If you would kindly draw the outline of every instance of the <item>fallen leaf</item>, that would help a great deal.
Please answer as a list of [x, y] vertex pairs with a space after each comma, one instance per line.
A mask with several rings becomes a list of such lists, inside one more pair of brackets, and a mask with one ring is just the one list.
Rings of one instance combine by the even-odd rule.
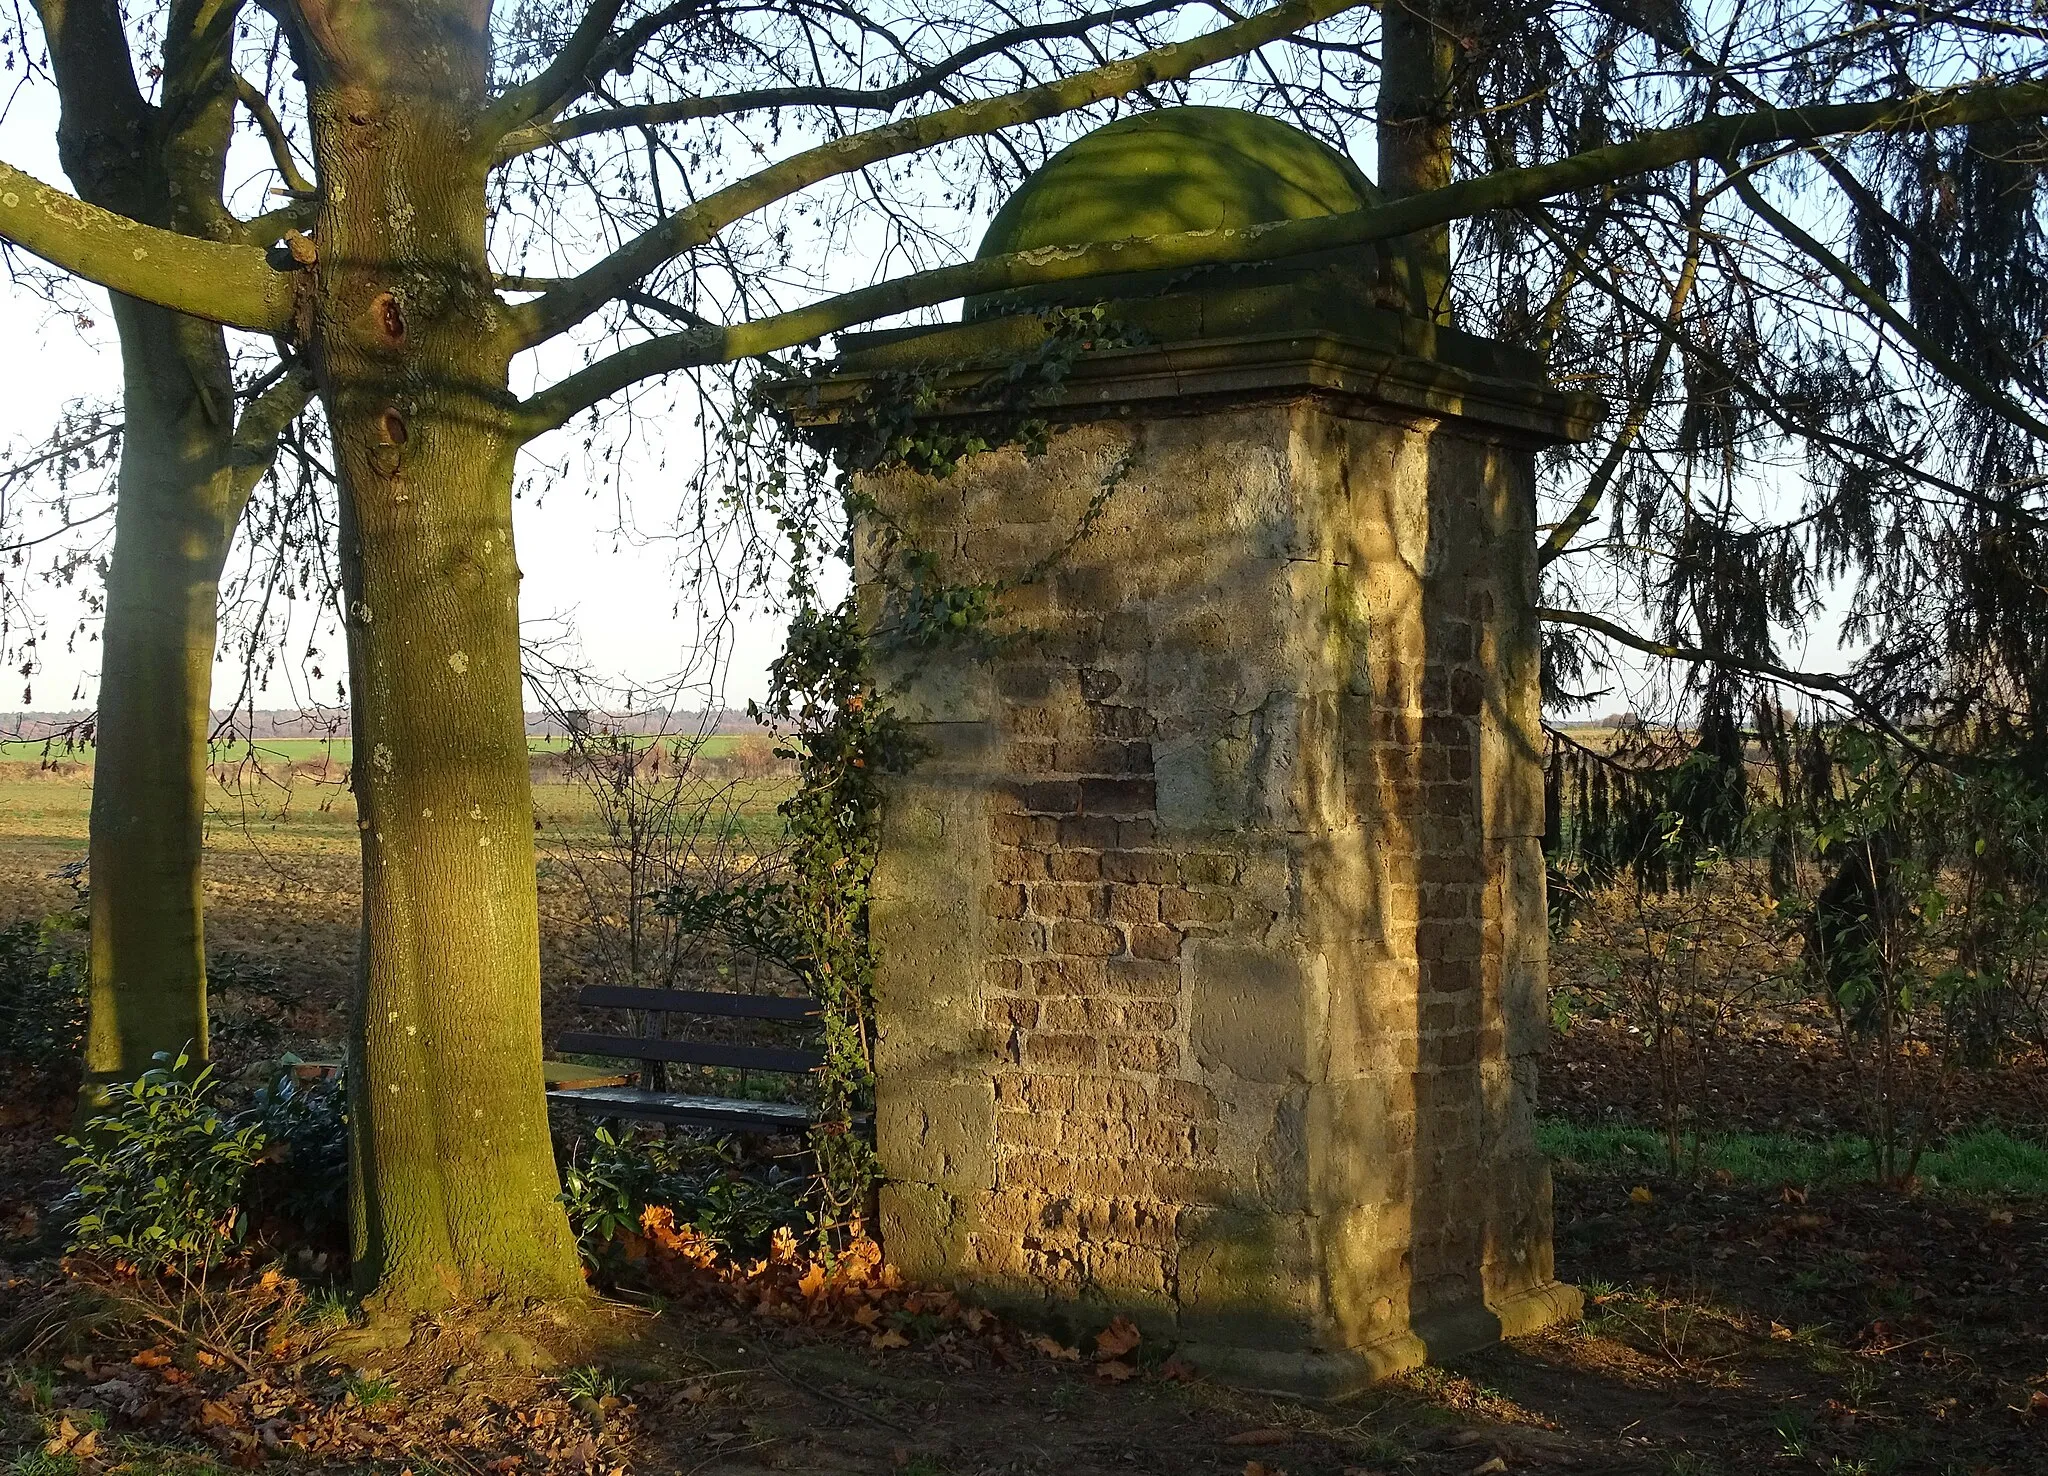
[[1632, 1203], [1638, 1205], [1647, 1205], [1653, 1202], [1654, 1196], [1651, 1190], [1646, 1186], [1638, 1185], [1630, 1190], [1629, 1198]]
[[870, 1345], [879, 1350], [899, 1349], [909, 1346], [909, 1339], [901, 1332], [893, 1327], [874, 1334]]
[[1262, 1427], [1244, 1431], [1225, 1437], [1222, 1443], [1233, 1446], [1266, 1446], [1290, 1443], [1295, 1437], [1295, 1431], [1280, 1427]]
[[1769, 1330], [1771, 1339], [1775, 1341], [1791, 1341], [1793, 1337], [1793, 1332], [1788, 1326], [1775, 1322], [1771, 1322]]
[[826, 1276], [825, 1267], [820, 1263], [814, 1261], [797, 1284], [797, 1290], [808, 1300], [814, 1300], [820, 1295], [824, 1287]]
[[1788, 1205], [1802, 1205], [1807, 1202], [1806, 1190], [1787, 1184], [1781, 1187], [1780, 1196], [1781, 1202]]
[[202, 1424], [206, 1426], [223, 1426], [232, 1427], [238, 1423], [238, 1418], [234, 1410], [226, 1404], [213, 1400], [207, 1400], [202, 1403], [200, 1412]]
[[1097, 1358], [1102, 1359], [1117, 1359], [1137, 1348], [1142, 1340], [1141, 1332], [1128, 1318], [1118, 1315], [1110, 1325], [1096, 1336]]
[[1056, 1360], [1069, 1361], [1078, 1361], [1080, 1357], [1079, 1349], [1063, 1345], [1049, 1336], [1039, 1335], [1028, 1340], [1028, 1345], [1048, 1357]]
[[1508, 1467], [1504, 1458], [1497, 1455], [1473, 1468], [1468, 1476], [1496, 1476], [1507, 1471]]
[[89, 1428], [80, 1432], [67, 1417], [60, 1420], [57, 1430], [43, 1446], [43, 1453], [50, 1456], [78, 1458], [93, 1454], [97, 1449], [97, 1432]]
[[1159, 1369], [1159, 1376], [1164, 1380], [1178, 1382], [1192, 1382], [1199, 1377], [1198, 1371], [1192, 1364], [1177, 1356], [1169, 1358]]
[[1134, 1365], [1118, 1360], [1109, 1360], [1098, 1363], [1096, 1370], [1098, 1376], [1111, 1382], [1122, 1383], [1137, 1377], [1139, 1370]]
[[882, 1315], [880, 1309], [872, 1304], [862, 1304], [852, 1314], [854, 1322], [864, 1328], [872, 1329], [879, 1321]]

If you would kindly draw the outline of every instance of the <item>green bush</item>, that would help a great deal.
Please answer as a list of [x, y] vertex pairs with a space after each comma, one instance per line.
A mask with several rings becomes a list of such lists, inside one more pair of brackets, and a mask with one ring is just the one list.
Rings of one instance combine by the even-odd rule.
[[75, 955], [57, 945], [57, 937], [75, 926], [67, 915], [55, 914], [41, 922], [20, 922], [0, 930], [0, 1055], [30, 1065], [62, 1065], [77, 1058], [85, 1023], [84, 976]]
[[298, 1079], [295, 1060], [285, 1059], [271, 1084], [256, 1091], [248, 1118], [259, 1127], [266, 1144], [262, 1161], [249, 1180], [244, 1202], [260, 1217], [265, 1211], [282, 1215], [310, 1233], [341, 1232], [346, 1218], [348, 1194], [348, 1136], [345, 1085], [340, 1079], [309, 1081]]
[[617, 1138], [600, 1127], [580, 1158], [565, 1159], [562, 1196], [586, 1264], [605, 1271], [618, 1236], [639, 1231], [643, 1211], [651, 1205], [671, 1208], [676, 1217], [734, 1253], [761, 1253], [776, 1229], [803, 1224], [806, 1177], [775, 1166], [745, 1166], [730, 1142], [628, 1135]]
[[246, 1225], [239, 1201], [245, 1177], [266, 1146], [263, 1129], [257, 1122], [238, 1122], [211, 1101], [217, 1086], [210, 1066], [186, 1077], [189, 1056], [181, 1051], [175, 1059], [159, 1052], [156, 1065], [136, 1080], [109, 1088], [107, 1111], [88, 1120], [83, 1137], [62, 1140], [75, 1154], [67, 1167], [75, 1188], [67, 1204], [72, 1211], [71, 1250], [129, 1266], [146, 1275], [172, 1269], [188, 1277], [201, 1273], [240, 1243]]

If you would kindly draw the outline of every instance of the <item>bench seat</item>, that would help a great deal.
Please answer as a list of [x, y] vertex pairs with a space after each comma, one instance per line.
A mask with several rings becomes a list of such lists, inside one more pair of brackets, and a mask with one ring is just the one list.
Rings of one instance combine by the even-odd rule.
[[804, 1133], [815, 1118], [809, 1107], [793, 1104], [653, 1091], [629, 1086], [550, 1089], [547, 1096], [553, 1101], [573, 1105], [601, 1116], [631, 1117], [740, 1131]]
[[[816, 1112], [802, 1104], [656, 1090], [630, 1084], [630, 1074], [604, 1074], [602, 1068], [588, 1068], [604, 1078], [582, 1082], [548, 1082], [548, 1099], [604, 1117], [642, 1119], [737, 1132], [804, 1133], [816, 1122]], [[557, 1039], [558, 1051], [641, 1063], [650, 1080], [660, 1080], [659, 1063], [674, 1063], [803, 1076], [818, 1070], [825, 1057], [817, 1050], [671, 1037], [665, 1033], [619, 1034], [570, 1031]], [[647, 1017], [704, 1017], [815, 1026], [819, 1015], [818, 1001], [808, 997], [592, 985], [577, 992], [577, 1004], [589, 1008], [632, 1010]]]

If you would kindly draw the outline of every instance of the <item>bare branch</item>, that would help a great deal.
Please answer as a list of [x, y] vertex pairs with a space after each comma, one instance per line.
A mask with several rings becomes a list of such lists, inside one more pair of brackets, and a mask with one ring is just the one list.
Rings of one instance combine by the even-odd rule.
[[318, 193], [315, 185], [302, 174], [292, 152], [290, 142], [280, 120], [261, 90], [238, 72], [233, 79], [237, 97], [255, 120], [264, 135], [275, 165], [291, 193], [300, 196], [310, 196]]
[[292, 362], [278, 380], [245, 406], [234, 429], [231, 453], [233, 485], [236, 506], [230, 523], [239, 521], [240, 508], [275, 463], [282, 433], [306, 409], [316, 389], [312, 378], [301, 365]]
[[528, 83], [507, 91], [487, 111], [479, 126], [485, 139], [496, 138], [548, 114], [576, 95], [610, 35], [613, 23], [624, 6], [624, 0], [594, 0], [570, 36], [546, 68]]
[[1178, 78], [1364, 4], [1367, 0], [1287, 0], [1256, 17], [1051, 83], [885, 125], [806, 150], [716, 192], [661, 221], [582, 274], [538, 300], [510, 310], [528, 347], [569, 329], [668, 260], [712, 240], [726, 226], [811, 185], [891, 158], [1069, 112], [1159, 81]]
[[[529, 399], [523, 417], [528, 435], [540, 434], [641, 378], [775, 352], [850, 326], [976, 294], [1134, 272], [1278, 259], [1402, 236], [1425, 226], [1599, 186], [1691, 158], [1725, 157], [1743, 147], [1834, 132], [1928, 129], [1989, 118], [2048, 114], [2048, 85], [2028, 83], [2005, 88], [1972, 88], [1933, 101], [1925, 98], [1794, 111], [1772, 110], [1727, 116], [1700, 125], [1643, 134], [1626, 144], [1591, 151], [1543, 166], [1503, 171], [1353, 212], [1266, 224], [1026, 250], [915, 273], [746, 324], [695, 328], [633, 344]], [[588, 282], [588, 274], [552, 291], [530, 309]]]
[[288, 229], [311, 231], [317, 212], [319, 202], [312, 198], [303, 198], [249, 220], [235, 223], [232, 233], [233, 239], [243, 245], [265, 248], [277, 243]]
[[1834, 698], [1852, 709], [1901, 745], [1925, 758], [1934, 756], [1921, 744], [1907, 735], [1872, 701], [1842, 677], [1833, 674], [1802, 672], [1773, 663], [1748, 659], [1699, 647], [1674, 645], [1656, 641], [1599, 616], [1541, 606], [1534, 611], [1539, 620], [1579, 626], [1632, 649], [1663, 659], [1724, 666]]
[[791, 107], [815, 107], [887, 112], [930, 92], [974, 62], [1022, 44], [1046, 40], [1071, 39], [1105, 27], [1146, 18], [1181, 7], [1185, 0], [1150, 0], [1146, 3], [1087, 14], [1067, 21], [1017, 27], [985, 38], [889, 87], [787, 86], [605, 109], [550, 123], [531, 125], [506, 136], [500, 143], [498, 161], [604, 132]]
[[292, 323], [293, 276], [272, 269], [262, 249], [218, 243], [147, 226], [44, 184], [14, 167], [0, 162], [0, 236], [65, 270], [117, 292], [200, 318], [253, 331], [280, 333]]
[[1747, 205], [1783, 237], [1835, 277], [1849, 294], [1902, 338], [1940, 374], [2006, 420], [2038, 439], [2048, 441], [2048, 425], [1995, 385], [1944, 352], [1931, 336], [1904, 316], [1828, 248], [1770, 204], [1746, 179], [1737, 179], [1734, 186]]
[[1689, 223], [1689, 245], [1652, 358], [1612, 444], [1571, 510], [1547, 535], [1537, 553], [1538, 568], [1546, 566], [1567, 551], [1572, 540], [1596, 514], [1613, 479], [1646, 420], [1680, 337], [1683, 315], [1697, 277], [1701, 254], [1700, 203], [1695, 197]]

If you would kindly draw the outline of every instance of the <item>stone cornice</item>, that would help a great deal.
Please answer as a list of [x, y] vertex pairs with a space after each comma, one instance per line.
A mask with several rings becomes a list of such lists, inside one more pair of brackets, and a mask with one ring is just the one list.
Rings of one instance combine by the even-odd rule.
[[[1306, 394], [1336, 402], [1346, 413], [1406, 415], [1458, 420], [1523, 443], [1552, 444], [1585, 440], [1605, 413], [1605, 403], [1594, 396], [1559, 391], [1521, 376], [1485, 373], [1437, 358], [1405, 351], [1378, 335], [1298, 330], [1200, 338], [1144, 346], [1097, 349], [1082, 354], [1040, 411], [1052, 419], [1088, 419], [1134, 412], [1185, 414]], [[914, 335], [865, 335], [833, 372], [813, 378], [783, 381], [768, 391], [800, 425], [823, 431], [841, 420], [881, 377], [917, 367], [939, 374], [940, 415], [986, 413], [969, 401], [952, 410], [943, 403], [949, 390], [963, 395], [983, 382], [988, 368], [1029, 348], [1030, 334], [1011, 330], [1014, 345], [991, 342], [1001, 327], [1036, 321], [1011, 319], [997, 323], [965, 324]], [[1468, 362], [1486, 341], [1456, 335]]]

